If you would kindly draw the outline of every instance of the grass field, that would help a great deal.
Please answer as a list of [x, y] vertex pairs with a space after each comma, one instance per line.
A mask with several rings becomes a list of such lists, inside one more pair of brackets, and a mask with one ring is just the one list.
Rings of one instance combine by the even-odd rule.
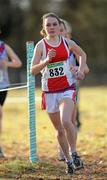
[[[89, 87], [87, 88], [81, 88], [79, 96], [80, 96], [80, 101], [79, 106], [82, 125], [80, 132], [78, 134], [78, 143], [77, 147], [78, 151], [82, 158], [85, 166], [84, 170], [76, 172], [73, 176], [65, 175], [65, 164], [57, 161], [57, 143], [54, 129], [45, 111], [41, 111], [40, 106], [40, 102], [38, 98], [36, 100], [36, 122], [37, 138], [37, 142], [38, 162], [35, 164], [31, 164], [29, 161], [29, 128], [28, 117], [27, 98], [27, 94], [26, 89], [22, 90], [10, 91], [7, 98], [4, 108], [3, 126], [2, 143], [3, 149], [5, 153], [6, 158], [0, 160], [0, 180], [13, 180], [17, 179], [30, 180], [67, 180], [73, 179], [74, 180], [106, 180], [107, 178], [107, 122], [107, 87]], [[37, 97], [40, 96], [40, 92], [37, 88], [36, 95]]]

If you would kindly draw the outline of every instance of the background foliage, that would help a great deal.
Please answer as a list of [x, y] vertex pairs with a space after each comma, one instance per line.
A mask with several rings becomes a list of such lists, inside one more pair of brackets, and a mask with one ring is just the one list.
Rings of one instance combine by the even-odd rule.
[[107, 5], [107, 0], [86, 0], [88, 1], [82, 0], [81, 1], [77, 0], [40, 0], [0, 0], [0, 24], [2, 31], [2, 38], [5, 38], [5, 41], [9, 43], [15, 50], [21, 58], [23, 62], [23, 68], [26, 69], [26, 56], [25, 45], [26, 41], [31, 40], [35, 40], [35, 44], [41, 37], [39, 33], [41, 28], [41, 17], [43, 14], [51, 11], [57, 13], [60, 17], [65, 19], [71, 23], [73, 31], [73, 39], [77, 41], [80, 45], [86, 52], [88, 56], [88, 64], [90, 68], [90, 75], [87, 79], [88, 84], [99, 83], [106, 84], [107, 72], [106, 73], [107, 65], [106, 59], [107, 53], [107, 45], [106, 47], [107, 37], [106, 33], [107, 31], [107, 25], [106, 21], [107, 17], [106, 9]]

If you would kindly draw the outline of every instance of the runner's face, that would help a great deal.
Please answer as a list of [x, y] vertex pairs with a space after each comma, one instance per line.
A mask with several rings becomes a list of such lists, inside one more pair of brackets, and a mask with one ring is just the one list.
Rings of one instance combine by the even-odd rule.
[[48, 37], [49, 36], [55, 36], [59, 34], [60, 28], [59, 23], [57, 19], [53, 17], [49, 17], [45, 19], [43, 23], [43, 27]]
[[62, 22], [60, 25], [60, 35], [63, 35], [65, 37], [67, 32]]

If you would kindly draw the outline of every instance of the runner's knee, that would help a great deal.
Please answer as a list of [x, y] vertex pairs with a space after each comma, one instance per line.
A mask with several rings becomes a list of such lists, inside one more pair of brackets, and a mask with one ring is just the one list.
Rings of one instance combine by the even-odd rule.
[[62, 137], [65, 133], [63, 126], [62, 128], [58, 129], [57, 132], [57, 137]]
[[68, 121], [67, 120], [63, 121], [63, 123], [64, 129], [68, 129], [71, 125], [72, 124], [71, 121]]

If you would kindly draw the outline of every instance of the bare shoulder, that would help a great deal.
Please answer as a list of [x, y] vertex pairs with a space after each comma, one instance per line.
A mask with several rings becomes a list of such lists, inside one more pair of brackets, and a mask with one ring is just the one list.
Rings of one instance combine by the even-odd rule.
[[38, 50], [42, 50], [43, 46], [43, 39], [39, 41], [38, 41], [35, 46], [35, 49]]
[[33, 58], [32, 62], [35, 63], [39, 63], [43, 53], [43, 44], [42, 40], [41, 40], [37, 42], [35, 46], [34, 51], [33, 57], [32, 60]]
[[69, 46], [71, 47], [77, 45], [76, 42], [70, 39], [68, 39]]
[[[43, 54], [43, 50], [44, 46], [43, 43], [43, 39], [39, 41], [38, 41], [35, 46], [34, 50], [34, 54], [33, 59], [37, 59], [41, 59], [41, 58]], [[38, 60], [38, 61], [39, 61], [40, 60]]]
[[67, 38], [65, 38], [65, 40], [67, 43], [69, 47], [70, 48], [71, 48], [77, 44], [72, 40]]

